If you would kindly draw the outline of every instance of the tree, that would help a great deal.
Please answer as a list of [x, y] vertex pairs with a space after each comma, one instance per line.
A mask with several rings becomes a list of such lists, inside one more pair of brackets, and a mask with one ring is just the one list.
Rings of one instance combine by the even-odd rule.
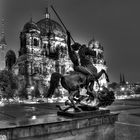
[[5, 59], [6, 62], [5, 63], [8, 70], [11, 71], [12, 70], [12, 66], [16, 63], [16, 55], [14, 51], [13, 50], [9, 50], [6, 54]]
[[26, 86], [26, 81], [27, 80], [23, 79], [19, 81], [18, 93], [18, 97], [21, 99], [28, 99], [28, 96]]
[[2, 97], [5, 98], [10, 99], [8, 98], [13, 98], [15, 91], [16, 90], [18, 89], [18, 80], [17, 76], [12, 73], [11, 71], [4, 70], [0, 72], [0, 88], [2, 93]]
[[135, 91], [134, 89], [135, 94], [140, 94], [140, 87], [136, 87]]
[[34, 97], [39, 98], [40, 96], [39, 85], [39, 81], [36, 81], [34, 86], [34, 90], [32, 92], [32, 97]]
[[114, 82], [110, 84], [109, 83], [108, 87], [113, 89], [114, 90], [118, 88], [119, 88], [119, 84], [115, 82]]

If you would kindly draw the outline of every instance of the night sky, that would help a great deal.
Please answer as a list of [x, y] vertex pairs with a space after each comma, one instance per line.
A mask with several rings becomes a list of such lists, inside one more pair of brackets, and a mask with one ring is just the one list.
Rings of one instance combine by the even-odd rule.
[[[107, 62], [108, 69], [108, 73], [110, 77], [111, 82], [115, 81], [118, 82], [120, 73], [124, 73], [127, 81], [132, 82], [136, 82], [140, 81], [140, 35], [140, 0], [50, 0], [48, 5], [52, 4], [71, 33], [75, 41], [86, 44], [95, 36], [95, 39], [99, 41], [103, 45], [104, 49], [104, 57]], [[30, 20], [31, 14], [35, 22], [36, 22], [43, 18], [44, 18], [45, 8], [47, 5], [47, 0], [4, 0], [6, 4], [0, 4], [3, 8], [3, 12], [5, 16], [5, 28], [7, 44], [7, 50], [12, 49], [18, 54], [18, 51], [20, 47], [20, 43], [19, 36], [20, 32], [23, 28], [24, 24]], [[51, 18], [59, 22], [50, 7]], [[0, 10], [1, 16], [2, 14], [2, 10]]]

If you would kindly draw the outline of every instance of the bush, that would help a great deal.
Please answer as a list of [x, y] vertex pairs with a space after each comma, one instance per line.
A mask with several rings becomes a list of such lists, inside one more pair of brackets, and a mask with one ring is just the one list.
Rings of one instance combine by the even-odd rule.
[[31, 92], [33, 98], [34, 97], [39, 98], [40, 96], [40, 92], [38, 88], [38, 86], [35, 86], [34, 90]]
[[21, 90], [20, 88], [18, 95], [20, 99], [28, 99], [28, 95], [26, 89], [27, 88], [22, 88]]
[[135, 94], [140, 94], [140, 87], [138, 87], [134, 90], [135, 92]]
[[2, 93], [2, 97], [5, 98], [10, 99], [8, 98], [13, 98], [15, 91], [16, 90], [18, 89], [18, 77], [11, 72], [6, 70], [2, 70], [0, 73], [0, 88]]

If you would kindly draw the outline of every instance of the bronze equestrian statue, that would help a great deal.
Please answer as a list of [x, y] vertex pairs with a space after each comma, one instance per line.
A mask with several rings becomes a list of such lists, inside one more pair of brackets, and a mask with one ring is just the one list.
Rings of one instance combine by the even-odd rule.
[[[65, 75], [55, 72], [51, 75], [50, 86], [48, 92], [44, 97], [51, 98], [54, 93], [55, 89], [58, 87], [59, 83], [60, 80], [62, 87], [68, 90], [69, 94], [68, 98], [70, 102], [69, 105], [70, 106], [63, 110], [65, 111], [68, 110], [70, 108], [74, 108], [75, 111], [81, 111], [81, 107], [80, 109], [77, 104], [79, 104], [83, 99], [80, 95], [80, 89], [84, 87], [87, 88], [87, 97], [88, 95], [89, 99], [94, 100], [95, 96], [93, 93], [94, 92], [93, 89], [94, 81], [97, 81], [98, 83], [98, 79], [103, 75], [101, 74], [105, 74], [106, 76], [107, 81], [109, 81], [108, 75], [106, 74], [105, 70], [101, 70], [98, 74], [96, 68], [92, 63], [88, 57], [88, 55], [92, 55], [92, 56], [96, 57], [96, 53], [95, 51], [91, 51], [89, 48], [84, 45], [81, 45], [77, 43], [71, 45], [70, 34], [67, 30], [67, 36], [68, 36], [67, 40], [69, 57], [73, 63], [73, 65], [74, 71], [70, 73]], [[78, 51], [79, 57], [79, 59], [76, 53], [76, 51]], [[76, 100], [76, 97], [80, 98], [78, 99], [80, 100]], [[88, 89], [89, 86], [89, 91]], [[80, 59], [80, 62], [79, 60]]]

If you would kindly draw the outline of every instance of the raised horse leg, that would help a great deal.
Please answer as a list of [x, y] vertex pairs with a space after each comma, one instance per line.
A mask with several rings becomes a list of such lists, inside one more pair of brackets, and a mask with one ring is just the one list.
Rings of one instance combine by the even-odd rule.
[[99, 82], [97, 78], [98, 74], [96, 77], [96, 75], [94, 76], [89, 76], [88, 83], [89, 83], [87, 87], [88, 87], [87, 90], [92, 91], [93, 91], [94, 82], [96, 81], [100, 89], [100, 85]]

